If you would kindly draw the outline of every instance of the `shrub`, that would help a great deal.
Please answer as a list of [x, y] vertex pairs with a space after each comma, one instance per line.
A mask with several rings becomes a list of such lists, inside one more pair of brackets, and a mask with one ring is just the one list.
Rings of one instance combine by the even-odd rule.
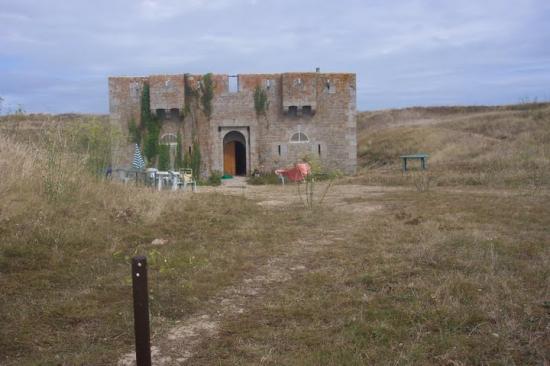
[[280, 179], [275, 173], [271, 172], [270, 173], [262, 174], [258, 176], [252, 176], [247, 179], [247, 183], [253, 185], [259, 185], [276, 184], [280, 184]]
[[147, 159], [149, 165], [153, 165], [155, 158], [158, 154], [158, 151], [160, 130], [159, 128], [151, 127], [146, 136], [144, 150], [144, 154]]
[[162, 171], [166, 171], [170, 169], [170, 156], [169, 151], [170, 153], [170, 147], [167, 145], [163, 144], [159, 146], [159, 156], [158, 169]]
[[418, 192], [425, 192], [429, 191], [430, 187], [434, 182], [434, 178], [432, 174], [424, 169], [419, 171], [411, 171], [410, 176], [412, 181]]
[[102, 176], [107, 167], [111, 165], [111, 149], [113, 140], [116, 140], [117, 134], [111, 130], [110, 126], [93, 120], [85, 124], [81, 124], [75, 125], [63, 132], [63, 137], [57, 136], [66, 140], [67, 145], [66, 147], [68, 151], [76, 153], [80, 155], [84, 158], [86, 167], [89, 172], [97, 176]]
[[210, 176], [208, 177], [207, 184], [213, 186], [217, 186], [221, 185], [221, 180], [222, 176], [221, 172], [217, 171], [212, 171]]

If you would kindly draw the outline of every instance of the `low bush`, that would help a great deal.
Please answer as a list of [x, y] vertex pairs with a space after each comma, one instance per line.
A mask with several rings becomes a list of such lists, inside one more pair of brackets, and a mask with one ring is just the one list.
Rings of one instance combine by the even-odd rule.
[[222, 174], [218, 171], [213, 171], [209, 177], [208, 176], [207, 184], [213, 186], [217, 186], [221, 185]]
[[258, 176], [252, 176], [247, 179], [247, 183], [253, 185], [262, 185], [275, 184], [279, 184], [281, 183], [280, 179], [275, 173], [271, 172], [269, 173], [265, 173]]

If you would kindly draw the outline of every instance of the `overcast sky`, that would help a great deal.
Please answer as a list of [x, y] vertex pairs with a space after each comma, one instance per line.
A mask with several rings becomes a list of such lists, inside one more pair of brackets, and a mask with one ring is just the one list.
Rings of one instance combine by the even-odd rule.
[[306, 71], [316, 70], [357, 73], [358, 110], [368, 110], [421, 105], [492, 104], [515, 103], [529, 99], [550, 100], [550, 0], [385, 0], [93, 0], [0, 0], [0, 97], [4, 98], [3, 112], [20, 104], [29, 112], [108, 112], [107, 77], [113, 75], [143, 75], [165, 73], [240, 73]]

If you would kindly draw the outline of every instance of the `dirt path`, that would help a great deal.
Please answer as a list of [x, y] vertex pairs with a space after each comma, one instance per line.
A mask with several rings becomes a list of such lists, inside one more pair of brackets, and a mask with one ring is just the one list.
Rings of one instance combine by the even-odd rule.
[[[241, 282], [226, 288], [209, 301], [204, 310], [191, 315], [179, 322], [163, 336], [153, 341], [152, 351], [153, 365], [184, 365], [194, 354], [201, 343], [217, 335], [220, 331], [223, 320], [247, 312], [252, 302], [262, 301], [262, 296], [271, 289], [287, 281], [292, 280], [294, 274], [307, 270], [308, 263], [314, 258], [316, 252], [337, 241], [346, 240], [346, 236], [351, 234], [354, 222], [350, 221], [328, 228], [317, 228], [308, 232], [298, 241], [289, 243], [284, 255], [271, 258], [266, 264], [257, 267]], [[200, 188], [202, 193], [213, 192], [235, 195], [242, 195], [248, 199], [254, 200], [264, 207], [272, 207], [295, 204], [300, 201], [297, 189], [295, 185], [277, 186], [248, 186], [242, 181], [236, 180], [219, 187]], [[330, 205], [336, 209], [354, 213], [369, 213], [382, 207], [370, 202], [392, 188], [342, 185], [332, 187], [326, 195], [325, 204]], [[135, 365], [135, 356], [132, 352], [125, 355], [119, 360], [118, 365]], [[323, 191], [325, 184], [319, 184], [319, 192]]]

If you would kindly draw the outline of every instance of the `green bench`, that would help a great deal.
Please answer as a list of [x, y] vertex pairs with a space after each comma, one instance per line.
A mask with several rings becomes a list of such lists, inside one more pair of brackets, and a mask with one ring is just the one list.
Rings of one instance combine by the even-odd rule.
[[408, 169], [407, 164], [408, 160], [420, 160], [421, 164], [421, 168], [424, 170], [427, 169], [427, 160], [429, 156], [428, 154], [420, 153], [417, 154], [405, 155], [400, 156], [402, 163], [403, 170], [405, 173]]

